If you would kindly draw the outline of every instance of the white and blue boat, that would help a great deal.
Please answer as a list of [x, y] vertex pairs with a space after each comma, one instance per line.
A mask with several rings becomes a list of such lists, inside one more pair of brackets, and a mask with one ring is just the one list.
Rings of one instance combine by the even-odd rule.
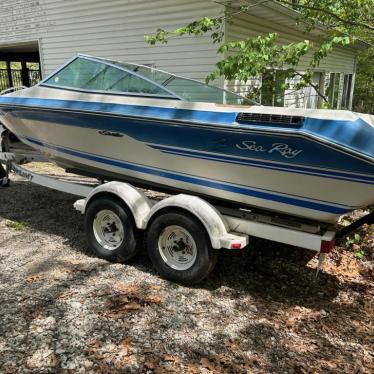
[[0, 122], [26, 144], [41, 151], [60, 166], [81, 174], [94, 176], [106, 180], [125, 180], [137, 185], [173, 191], [186, 191], [216, 201], [228, 202], [239, 207], [266, 210], [328, 223], [336, 222], [340, 215], [374, 203], [374, 116], [346, 111], [297, 109], [260, 106], [228, 91], [141, 65], [116, 62], [84, 55], [78, 55], [35, 86], [0, 97]]

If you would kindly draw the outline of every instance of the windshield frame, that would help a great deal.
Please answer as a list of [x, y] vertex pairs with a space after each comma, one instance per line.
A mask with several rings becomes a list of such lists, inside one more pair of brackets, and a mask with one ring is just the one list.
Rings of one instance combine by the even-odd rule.
[[[123, 64], [134, 66], [134, 68], [141, 67], [149, 70], [150, 71], [160, 72], [168, 75], [171, 81], [176, 78], [197, 83], [198, 85], [210, 87], [218, 90], [224, 93], [228, 93], [242, 99], [244, 103], [239, 105], [259, 105], [258, 103], [232, 91], [213, 85], [209, 85], [195, 79], [188, 78], [159, 69], [140, 64], [127, 62], [123, 63], [119, 61], [115, 61], [83, 54], [77, 54], [55, 70], [45, 78], [39, 82], [36, 86], [42, 86], [65, 90], [69, 90], [79, 92], [94, 93], [110, 95], [133, 96], [137, 97], [158, 98], [174, 100], [178, 100], [189, 103], [198, 102], [189, 100], [184, 97], [179, 95], [165, 86], [136, 72], [125, 67]], [[96, 90], [51, 84], [47, 82], [62, 70], [78, 58], [84, 59], [105, 64], [112, 67], [126, 72], [144, 80], [158, 87], [163, 91], [168, 93], [171, 95], [154, 94], [142, 93], [114, 91]], [[211, 103], [219, 105], [236, 105], [238, 104], [223, 104], [207, 101], [201, 101], [203, 103]]]
[[[38, 83], [37, 86], [42, 86], [49, 87], [57, 89], [70, 90], [80, 92], [96, 93], [112, 95], [132, 96], [139, 97], [162, 98], [173, 100], [175, 99], [184, 101], [184, 99], [170, 90], [154, 81], [121, 66], [116, 65], [107, 60], [79, 54], [72, 58], [60, 67], [54, 71], [48, 76]], [[66, 86], [58, 85], [51, 84], [46, 82], [52, 78], [56, 75], [71, 63], [79, 58], [101, 63], [126, 72], [146, 81], [161, 89], [161, 91], [165, 91], [171, 94], [169, 95], [142, 93], [114, 91], [110, 91], [89, 89]]]
[[[242, 95], [220, 87], [213, 85], [207, 84], [196, 79], [189, 78], [176, 74], [172, 73], [159, 69], [154, 68], [146, 65], [139, 64], [127, 62], [116, 61], [114, 66], [119, 66], [123, 67], [122, 64], [131, 65], [135, 67], [142, 67], [169, 75], [169, 80], [171, 77], [171, 82], [175, 78], [181, 79], [194, 82], [202, 86], [207, 86], [218, 90], [224, 92], [226, 92], [239, 98], [244, 100], [249, 105], [261, 105], [253, 100], [249, 99]], [[179, 97], [186, 102], [193, 102], [195, 101], [190, 101], [183, 97]], [[114, 61], [103, 59], [97, 58], [98, 60], [107, 61], [113, 63]], [[174, 91], [170, 90], [174, 95], [179, 96]], [[163, 86], [163, 84], [160, 85], [165, 88], [168, 86]], [[215, 103], [213, 102], [205, 102], [208, 103]], [[234, 104], [226, 104], [229, 105], [236, 105]], [[150, 80], [154, 83], [155, 81]], [[242, 103], [238, 105], [243, 105]], [[221, 105], [223, 104], [218, 104]]]

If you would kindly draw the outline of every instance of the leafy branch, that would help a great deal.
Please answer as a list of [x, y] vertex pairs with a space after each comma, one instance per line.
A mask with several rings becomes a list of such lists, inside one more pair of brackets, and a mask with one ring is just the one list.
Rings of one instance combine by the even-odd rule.
[[[343, 17], [336, 13], [338, 9], [342, 10], [344, 2], [341, 2], [340, 7], [341, 8], [337, 8], [337, 1], [312, 1], [302, 2], [300, 1], [276, 0], [280, 3], [288, 6], [298, 10], [307, 10], [314, 11], [317, 18], [321, 18], [321, 14], [322, 15], [328, 16], [339, 21], [342, 25], [346, 25], [367, 29], [374, 32], [374, 25], [369, 24], [364, 21], [358, 22], [360, 21], [350, 19], [352, 12], [346, 12], [347, 17]], [[360, 5], [363, 6], [365, 2], [373, 7], [374, 3], [371, 1], [362, 1]], [[356, 1], [355, 5], [359, 5]], [[357, 8], [352, 9], [357, 11]], [[315, 4], [321, 4], [319, 6]]]

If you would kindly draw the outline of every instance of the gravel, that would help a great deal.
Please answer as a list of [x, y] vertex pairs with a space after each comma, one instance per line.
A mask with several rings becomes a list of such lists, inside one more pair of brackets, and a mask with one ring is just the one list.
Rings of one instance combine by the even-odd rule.
[[[339, 373], [344, 372], [369, 373], [374, 371], [373, 335], [373, 281], [361, 274], [356, 260], [349, 251], [335, 251], [316, 278], [317, 259], [310, 252], [254, 239], [247, 250], [235, 252], [222, 251], [216, 268], [210, 277], [196, 287], [184, 287], [158, 278], [145, 252], [128, 264], [114, 264], [95, 258], [86, 244], [82, 216], [72, 209], [73, 196], [33, 185], [19, 177], [13, 175], [11, 187], [0, 189], [0, 373], [182, 373]], [[58, 169], [42, 165], [40, 170], [61, 175]]]

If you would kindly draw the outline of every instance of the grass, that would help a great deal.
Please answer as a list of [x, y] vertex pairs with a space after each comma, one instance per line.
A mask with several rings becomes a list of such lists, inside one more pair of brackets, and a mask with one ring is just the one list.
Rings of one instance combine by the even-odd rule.
[[11, 220], [6, 220], [5, 223], [6, 226], [13, 229], [17, 231], [24, 231], [26, 229], [26, 225], [25, 223]]
[[28, 169], [32, 170], [30, 171], [45, 173], [64, 173], [64, 170], [58, 166], [53, 163], [47, 162], [33, 162], [28, 164]]

